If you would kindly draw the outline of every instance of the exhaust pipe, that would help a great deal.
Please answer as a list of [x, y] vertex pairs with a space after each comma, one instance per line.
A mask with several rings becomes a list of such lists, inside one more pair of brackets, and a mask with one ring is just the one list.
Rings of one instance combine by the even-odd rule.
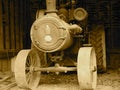
[[56, 0], [46, 0], [46, 5], [47, 9], [46, 12], [49, 13], [56, 13], [57, 12], [56, 7]]

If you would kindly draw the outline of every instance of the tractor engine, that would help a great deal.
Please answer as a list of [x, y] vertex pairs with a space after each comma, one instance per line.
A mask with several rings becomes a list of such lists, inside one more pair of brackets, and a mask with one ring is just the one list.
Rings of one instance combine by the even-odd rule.
[[75, 24], [71, 24], [71, 25], [66, 22], [61, 17], [57, 15], [57, 11], [59, 13], [61, 12], [56, 10], [56, 0], [47, 0], [46, 3], [47, 1], [47, 6], [46, 15], [40, 16], [40, 18], [36, 19], [36, 20], [33, 24], [31, 28], [31, 39], [34, 46], [39, 50], [45, 52], [53, 52], [63, 50], [71, 46], [73, 42], [73, 38], [72, 35], [75, 34], [73, 35], [80, 34], [82, 32], [82, 28], [79, 25]]

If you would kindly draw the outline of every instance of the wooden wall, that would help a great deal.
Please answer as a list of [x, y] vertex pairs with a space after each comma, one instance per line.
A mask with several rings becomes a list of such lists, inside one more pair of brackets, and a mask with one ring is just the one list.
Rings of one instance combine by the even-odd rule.
[[115, 68], [120, 68], [120, 4], [119, 6], [120, 1], [118, 0], [112, 0], [110, 4], [111, 5], [110, 10], [111, 11], [110, 14], [110, 27], [106, 34], [107, 38], [107, 48], [108, 46], [107, 50], [109, 57], [109, 61], [110, 67]]
[[10, 69], [10, 58], [15, 55], [16, 55], [17, 52], [22, 49], [26, 47], [27, 47], [28, 41], [28, 39], [24, 39], [29, 37], [30, 22], [29, 5], [29, 0], [0, 0], [0, 71], [5, 71]]

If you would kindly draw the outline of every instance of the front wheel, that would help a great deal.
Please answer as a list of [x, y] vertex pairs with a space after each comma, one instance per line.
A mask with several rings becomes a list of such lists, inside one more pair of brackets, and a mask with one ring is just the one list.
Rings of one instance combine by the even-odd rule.
[[17, 84], [19, 88], [26, 88], [33, 89], [37, 87], [39, 83], [40, 79], [40, 72], [34, 72], [34, 67], [40, 67], [40, 61], [38, 53], [34, 50], [22, 50], [18, 53], [15, 63], [15, 79]]
[[97, 70], [96, 61], [96, 57], [94, 48], [90, 47], [81, 47], [79, 50], [78, 54], [77, 63], [77, 69], [78, 81], [81, 89], [84, 90], [95, 90], [97, 82]]

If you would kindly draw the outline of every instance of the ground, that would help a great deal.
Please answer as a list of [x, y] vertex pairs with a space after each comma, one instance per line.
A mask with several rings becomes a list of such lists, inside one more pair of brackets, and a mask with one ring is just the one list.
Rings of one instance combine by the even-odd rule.
[[[57, 75], [53, 73], [47, 74], [45, 73], [41, 75], [41, 80], [39, 86], [34, 90], [79, 90], [79, 84], [78, 86], [77, 76], [76, 72], [71, 72], [73, 73], [66, 73], [68, 74], [62, 73], [61, 73], [58, 75]], [[111, 71], [111, 69], [106, 72], [107, 73], [101, 74], [99, 72], [98, 76], [97, 85], [97, 89], [95, 90], [120, 90], [120, 70], [118, 69], [113, 70], [113, 68]], [[7, 81], [1, 83], [0, 86], [0, 90], [18, 90], [18, 87], [17, 87], [15, 83], [12, 88], [4, 89], [4, 87], [5, 87], [10, 84], [10, 83], [15, 82], [14, 77], [11, 77], [13, 78], [7, 80]], [[8, 72], [6, 73], [1, 73], [0, 75], [1, 77], [7, 74], [11, 74]]]

